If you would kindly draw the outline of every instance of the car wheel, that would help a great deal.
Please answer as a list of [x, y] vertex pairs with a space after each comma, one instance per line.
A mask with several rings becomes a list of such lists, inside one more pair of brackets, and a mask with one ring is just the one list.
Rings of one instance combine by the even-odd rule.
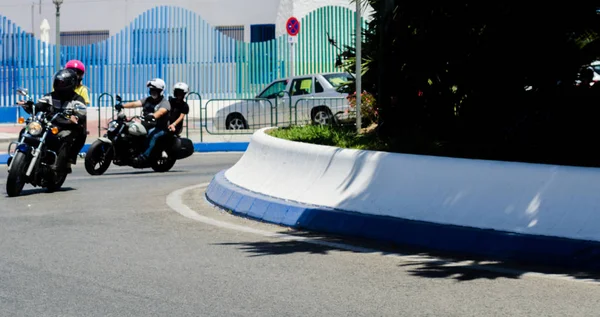
[[237, 130], [248, 129], [248, 126], [245, 119], [244, 118], [241, 114], [232, 114], [230, 115], [229, 115], [226, 121], [226, 129], [229, 130]]
[[333, 118], [333, 116], [329, 108], [328, 108], [324, 106], [320, 106], [322, 107], [317, 107], [312, 110], [312, 114], [311, 118], [313, 123], [319, 125], [328, 125], [332, 124]]

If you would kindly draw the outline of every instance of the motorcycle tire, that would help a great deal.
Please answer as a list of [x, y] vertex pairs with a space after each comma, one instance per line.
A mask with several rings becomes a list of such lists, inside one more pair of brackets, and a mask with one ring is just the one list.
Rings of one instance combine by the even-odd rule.
[[17, 152], [13, 158], [11, 163], [11, 167], [7, 178], [6, 191], [9, 197], [15, 197], [21, 194], [22, 189], [26, 183], [26, 175], [27, 169], [29, 165], [30, 159], [27, 155], [21, 152]]
[[46, 187], [49, 193], [50, 192], [54, 192], [60, 190], [60, 189], [66, 180], [67, 176], [67, 173], [59, 173], [55, 176], [57, 177]]
[[163, 157], [152, 161], [152, 163], [151, 168], [156, 172], [162, 173], [167, 172], [173, 167], [177, 159], [168, 157], [166, 158]]
[[86, 171], [91, 175], [95, 176], [104, 174], [109, 167], [112, 161], [114, 153], [112, 145], [98, 140], [91, 144], [86, 154], [84, 164]]

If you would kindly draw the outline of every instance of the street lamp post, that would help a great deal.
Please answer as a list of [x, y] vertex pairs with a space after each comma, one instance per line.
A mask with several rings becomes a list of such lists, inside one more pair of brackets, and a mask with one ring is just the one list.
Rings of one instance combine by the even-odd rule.
[[362, 49], [362, 39], [361, 2], [363, 1], [356, 0], [356, 64], [355, 62], [356, 70], [355, 80], [356, 92], [356, 121], [357, 133], [361, 133], [360, 132], [362, 126], [361, 107], [362, 102], [361, 97], [362, 97], [361, 92], [361, 75], [362, 69], [361, 65], [362, 59], [361, 53]]
[[57, 72], [60, 68], [60, 6], [62, 5], [63, 1], [64, 0], [53, 0], [54, 5], [55, 3], [56, 9], [56, 41], [55, 62], [55, 68]]

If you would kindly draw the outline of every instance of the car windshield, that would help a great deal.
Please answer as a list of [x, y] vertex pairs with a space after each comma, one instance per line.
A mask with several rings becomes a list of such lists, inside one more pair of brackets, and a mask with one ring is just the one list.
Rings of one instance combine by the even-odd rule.
[[267, 99], [274, 98], [278, 95], [277, 94], [285, 90], [287, 84], [287, 80], [283, 80], [275, 82], [265, 89], [257, 98], [263, 98]]
[[348, 74], [344, 73], [340, 73], [338, 74], [331, 74], [323, 75], [324, 78], [335, 88], [337, 88], [341, 86], [351, 80], [353, 78]]

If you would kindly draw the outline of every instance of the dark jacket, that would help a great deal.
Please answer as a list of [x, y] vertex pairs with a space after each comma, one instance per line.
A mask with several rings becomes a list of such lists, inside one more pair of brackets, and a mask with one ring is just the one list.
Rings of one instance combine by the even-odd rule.
[[[74, 94], [72, 98], [61, 98], [55, 91], [40, 98], [36, 104], [36, 109], [48, 112], [52, 116], [58, 112], [62, 112], [67, 105], [71, 102], [77, 101], [82, 103], [85, 107], [85, 103], [84, 98], [77, 94]], [[54, 124], [65, 130], [75, 130], [80, 129], [85, 127], [86, 123], [86, 117], [80, 118], [78, 124], [74, 123], [65, 117], [59, 116], [54, 122]]]

